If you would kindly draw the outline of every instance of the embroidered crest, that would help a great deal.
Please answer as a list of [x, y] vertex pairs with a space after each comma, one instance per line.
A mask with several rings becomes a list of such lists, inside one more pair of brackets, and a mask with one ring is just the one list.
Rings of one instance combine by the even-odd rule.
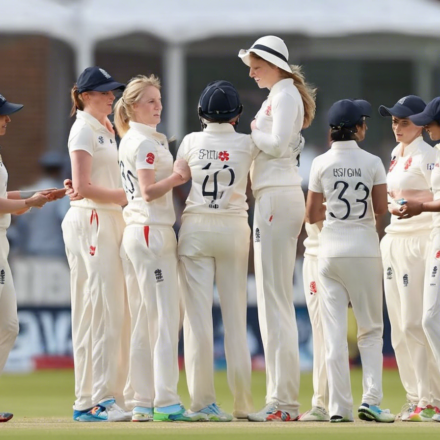
[[103, 136], [99, 136], [98, 139], [99, 144], [103, 145], [102, 144], [104, 143], [104, 139]]
[[221, 161], [228, 161], [229, 159], [229, 153], [226, 151], [222, 151], [224, 152], [220, 152], [218, 156]]
[[146, 162], [151, 165], [152, 164], [154, 164], [155, 159], [155, 155], [151, 152], [147, 154], [146, 158]]

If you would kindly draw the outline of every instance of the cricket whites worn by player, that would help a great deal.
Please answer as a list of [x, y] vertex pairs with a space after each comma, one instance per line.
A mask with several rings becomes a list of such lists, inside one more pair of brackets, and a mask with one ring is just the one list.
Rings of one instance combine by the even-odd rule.
[[[128, 352], [129, 322], [123, 270], [119, 252], [125, 225], [120, 204], [113, 202], [102, 202], [87, 198], [73, 202], [62, 223], [63, 235], [71, 274], [72, 334], [75, 369], [75, 389], [74, 420], [86, 422], [117, 421], [131, 420], [131, 413], [126, 413], [119, 405], [125, 406], [123, 394], [128, 372]], [[71, 129], [68, 145], [73, 167], [79, 157], [91, 162], [90, 175], [85, 182], [75, 181], [75, 174], [78, 170], [72, 169], [74, 187], [80, 185], [104, 188], [119, 198], [123, 196], [118, 160], [118, 155], [114, 132], [107, 119], [114, 97], [112, 90], [125, 88], [102, 69], [93, 67], [87, 69], [81, 74], [73, 91], [77, 108], [76, 120]], [[105, 126], [87, 111], [92, 105], [92, 99], [97, 100], [107, 113], [102, 114]], [[89, 98], [83, 112], [78, 106], [85, 97]], [[103, 107], [101, 101], [111, 104]]]
[[329, 416], [327, 411], [328, 405], [328, 384], [325, 357], [325, 345], [323, 325], [321, 317], [320, 298], [322, 288], [319, 281], [318, 272], [318, 262], [319, 234], [323, 224], [310, 224], [306, 222], [305, 226], [307, 234], [307, 238], [304, 242], [305, 248], [303, 266], [303, 273], [304, 289], [308, 311], [311, 323], [313, 335], [313, 385], [314, 393], [312, 399], [312, 408], [300, 416], [299, 421], [303, 422], [310, 421], [329, 421]]
[[[394, 415], [379, 408], [382, 398], [382, 335], [383, 331], [382, 310], [382, 274], [379, 241], [375, 226], [375, 214], [385, 214], [387, 207], [385, 170], [379, 158], [359, 148], [355, 140], [357, 131], [366, 130], [364, 113], [357, 101], [344, 100], [334, 103], [328, 114], [333, 142], [328, 152], [314, 159], [310, 175], [307, 214], [311, 224], [320, 220], [319, 215], [325, 211], [325, 222], [319, 238], [318, 269], [322, 292], [320, 297], [321, 316], [325, 331], [326, 361], [329, 389], [329, 410], [331, 422], [346, 422], [353, 421], [347, 339], [347, 306], [351, 302], [358, 326], [358, 345], [362, 360], [363, 382], [362, 404], [358, 411], [360, 419], [382, 422], [394, 422]], [[326, 211], [322, 204], [325, 198], [327, 206]], [[377, 211], [373, 211], [373, 202]]]
[[256, 200], [253, 229], [254, 241], [254, 261], [257, 293], [258, 315], [266, 362], [266, 406], [258, 412], [249, 415], [250, 421], [292, 421], [298, 418], [298, 398], [300, 377], [298, 335], [293, 299], [293, 275], [296, 257], [297, 239], [302, 227], [305, 213], [305, 205], [298, 168], [298, 156], [304, 145], [301, 130], [309, 125], [313, 119], [315, 106], [314, 97], [315, 92], [307, 87], [298, 66], [290, 66], [287, 61], [289, 56], [287, 46], [279, 37], [267, 36], [258, 39], [249, 50], [241, 50], [239, 56], [250, 69], [249, 75], [254, 79], [260, 88], [268, 88], [270, 92], [252, 124], [252, 138], [260, 151], [251, 168], [252, 189]]
[[242, 109], [238, 94], [233, 85], [226, 81], [216, 81], [209, 84], [202, 93], [199, 104], [199, 115], [204, 128], [202, 132], [191, 133], [184, 138], [179, 148], [177, 157], [186, 160], [191, 170], [192, 184], [183, 215], [179, 236], [178, 252], [180, 261], [180, 280], [183, 290], [185, 310], [184, 329], [185, 366], [192, 411], [206, 414], [211, 421], [227, 422], [232, 420], [232, 415], [226, 413], [217, 405], [214, 384], [212, 307], [215, 281], [218, 290], [224, 330], [224, 341], [227, 364], [227, 380], [234, 399], [233, 416], [244, 419], [253, 409], [251, 393], [251, 360], [247, 340], [247, 274], [250, 237], [251, 233], [248, 223], [246, 196], [247, 178], [252, 161], [258, 152], [249, 135], [239, 134], [234, 128]]
[[[423, 290], [429, 246], [429, 239], [433, 225], [431, 213], [426, 212], [414, 218], [400, 219], [392, 214], [390, 224], [385, 230], [386, 234], [381, 242], [384, 277], [385, 296], [391, 325], [391, 337], [402, 383], [406, 391], [410, 410], [404, 410], [401, 415], [402, 421], [423, 421], [426, 415], [422, 411], [429, 405], [440, 407], [440, 384], [438, 380], [438, 368], [436, 364], [422, 325], [422, 320], [424, 303]], [[392, 206], [396, 206], [394, 200], [416, 198], [421, 201], [432, 200], [431, 187], [431, 176], [436, 160], [436, 150], [426, 143], [421, 136], [421, 128], [417, 127], [409, 120], [409, 116], [419, 113], [425, 108], [425, 104], [419, 97], [410, 95], [401, 99], [391, 108], [381, 106], [379, 110], [382, 116], [391, 116], [396, 137], [401, 142], [392, 150], [391, 161], [387, 177], [388, 192]], [[415, 138], [405, 142], [396, 135], [404, 134], [409, 130], [415, 130]]]
[[[180, 297], [177, 282], [177, 241], [173, 226], [176, 218], [173, 205], [172, 188], [187, 181], [173, 171], [173, 158], [169, 150], [166, 136], [156, 131], [156, 126], [159, 122], [162, 109], [159, 79], [153, 76], [148, 77], [140, 75], [130, 81], [115, 109], [116, 126], [122, 137], [119, 150], [119, 161], [122, 179], [128, 202], [123, 212], [126, 225], [123, 237], [121, 252], [127, 284], [132, 325], [130, 355], [130, 367], [129, 382], [134, 391], [132, 420], [137, 422], [154, 421], [190, 421], [206, 420], [206, 416], [191, 414], [181, 405], [177, 387], [179, 376], [178, 355], [179, 322], [180, 312], [179, 303]], [[160, 193], [153, 192], [159, 188]]]

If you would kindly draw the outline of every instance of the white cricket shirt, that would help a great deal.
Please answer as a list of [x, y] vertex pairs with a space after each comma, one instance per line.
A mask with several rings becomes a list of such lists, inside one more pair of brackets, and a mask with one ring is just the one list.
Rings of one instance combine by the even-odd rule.
[[192, 181], [191, 189], [187, 199], [184, 214], [198, 213], [220, 215], [235, 215], [246, 217], [248, 206], [246, 199], [247, 176], [252, 162], [259, 151], [255, 146], [250, 136], [235, 132], [234, 127], [228, 123], [208, 123], [206, 129], [202, 132], [195, 132], [188, 135], [184, 138], [178, 150], [177, 157], [185, 159], [191, 169]]
[[297, 168], [297, 154], [292, 151], [299, 145], [301, 138], [300, 134], [304, 121], [304, 108], [301, 96], [292, 79], [283, 79], [276, 83], [272, 88], [267, 99], [263, 103], [261, 108], [256, 117], [256, 124], [257, 130], [252, 130], [252, 138], [256, 145], [261, 151], [256, 158], [251, 169], [252, 188], [254, 192], [267, 187], [290, 186], [300, 185], [302, 180]]
[[[401, 144], [398, 144], [393, 150], [391, 156], [391, 162], [387, 178], [387, 182], [388, 192], [393, 199], [407, 198], [411, 199], [418, 196], [430, 198], [431, 176], [436, 160], [436, 150], [426, 143], [421, 136], [405, 147], [403, 154]], [[419, 233], [425, 231], [429, 232], [432, 227], [432, 214], [428, 211], [412, 218], [399, 220], [396, 216], [392, 215], [390, 224], [385, 230], [386, 233], [404, 234], [411, 233]]]
[[[439, 200], [440, 198], [440, 144], [437, 144], [434, 148], [436, 155], [436, 159], [434, 168], [431, 175], [431, 183], [433, 195], [433, 200]], [[440, 212], [432, 212], [433, 228], [440, 228]]]
[[[0, 197], [7, 199], [7, 192], [8, 174], [7, 170], [3, 162], [1, 155], [0, 156]], [[0, 229], [6, 229], [10, 226], [11, 220], [11, 214], [0, 214]]]
[[119, 160], [123, 186], [127, 196], [128, 203], [123, 212], [124, 219], [127, 225], [157, 225], [172, 226], [176, 220], [173, 202], [172, 191], [168, 191], [165, 195], [150, 202], [144, 200], [140, 189], [137, 171], [143, 169], [154, 170], [156, 183], [168, 177], [173, 173], [173, 158], [169, 150], [166, 136], [156, 131], [156, 129], [144, 124], [133, 122], [129, 122], [130, 128], [122, 139], [119, 148]]
[[355, 141], [333, 142], [330, 151], [315, 158], [312, 164], [309, 185], [309, 190], [318, 193], [322, 193], [327, 202], [326, 218], [319, 240], [319, 257], [380, 257], [379, 241], [375, 226], [375, 220], [371, 196], [373, 186], [386, 183], [386, 173], [380, 158], [361, 149]]
[[[122, 188], [118, 163], [118, 157], [117, 146], [114, 135], [93, 116], [83, 111], [77, 110], [76, 120], [71, 129], [68, 143], [69, 153], [80, 150], [87, 151], [92, 157], [91, 183], [95, 185], [104, 187], [110, 189], [118, 189]], [[71, 206], [99, 209], [121, 210], [120, 205], [109, 203], [99, 203], [85, 197], [83, 200], [71, 202]]]

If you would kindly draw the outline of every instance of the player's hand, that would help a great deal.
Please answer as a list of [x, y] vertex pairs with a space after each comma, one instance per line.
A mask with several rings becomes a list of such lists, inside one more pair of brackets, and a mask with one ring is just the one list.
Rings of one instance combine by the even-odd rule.
[[402, 212], [400, 211], [401, 207], [397, 207], [394, 205], [389, 204], [388, 207], [388, 211], [393, 215], [401, 218]]
[[36, 193], [31, 197], [25, 200], [25, 203], [27, 207], [33, 207], [40, 208], [46, 204], [49, 200], [48, 200], [47, 196], [44, 195], [40, 193]]
[[75, 201], [82, 200], [83, 198], [80, 194], [73, 189], [73, 184], [71, 179], [65, 179], [64, 182], [64, 187], [66, 190], [65, 195], [68, 195], [70, 199], [70, 201]]
[[49, 201], [53, 201], [58, 200], [64, 197], [65, 197], [66, 193], [67, 190], [64, 188], [60, 189], [54, 189], [42, 191], [41, 194], [45, 195], [48, 199]]
[[405, 219], [410, 218], [414, 216], [420, 215], [422, 212], [423, 204], [422, 202], [414, 201], [407, 201], [400, 209], [400, 214], [399, 219]]
[[181, 176], [183, 183], [187, 182], [191, 177], [191, 171], [189, 167], [187, 162], [183, 159], [177, 159], [174, 163], [173, 171]]
[[253, 119], [250, 125], [250, 127], [252, 131], [257, 129], [256, 123], [256, 119]]

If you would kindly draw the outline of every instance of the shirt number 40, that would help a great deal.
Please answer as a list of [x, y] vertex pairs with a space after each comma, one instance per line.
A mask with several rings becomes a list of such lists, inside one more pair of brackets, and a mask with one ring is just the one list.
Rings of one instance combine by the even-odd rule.
[[[350, 214], [351, 210], [351, 206], [348, 200], [344, 197], [345, 191], [349, 188], [349, 184], [344, 181], [340, 180], [335, 182], [334, 189], [337, 190], [342, 184], [342, 188], [338, 196], [338, 199], [345, 203], [347, 211], [346, 211], [345, 215], [341, 218], [336, 217], [331, 211], [330, 214], [332, 217], [340, 220], [344, 220], [348, 218]], [[356, 199], [356, 203], [361, 203], [364, 205], [364, 209], [362, 213], [358, 218], [360, 219], [364, 218], [368, 207], [367, 200], [369, 196], [370, 192], [369, 188], [362, 182], [358, 182], [355, 187], [355, 191], [362, 191], [366, 194], [362, 199]]]

